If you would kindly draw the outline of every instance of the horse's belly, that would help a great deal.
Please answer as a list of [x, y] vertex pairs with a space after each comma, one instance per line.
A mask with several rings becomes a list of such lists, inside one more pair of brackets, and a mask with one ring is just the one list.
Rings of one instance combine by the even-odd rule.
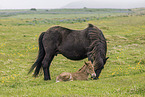
[[75, 52], [74, 53], [70, 53], [69, 55], [62, 54], [67, 58], [73, 60], [81, 60], [87, 57], [88, 56], [84, 54], [80, 54]]
[[87, 53], [86, 50], [81, 49], [83, 50], [73, 50], [75, 49], [71, 50], [66, 49], [68, 50], [63, 49], [65, 50], [61, 50], [59, 51], [60, 53], [61, 54], [67, 58], [73, 60], [79, 60], [83, 59], [87, 57]]
[[88, 48], [87, 50], [89, 43], [88, 42], [82, 39], [78, 39], [80, 38], [76, 39], [67, 39], [67, 40], [62, 42], [58, 47], [59, 52], [67, 58], [73, 60], [79, 60], [83, 59], [87, 57], [87, 52]]

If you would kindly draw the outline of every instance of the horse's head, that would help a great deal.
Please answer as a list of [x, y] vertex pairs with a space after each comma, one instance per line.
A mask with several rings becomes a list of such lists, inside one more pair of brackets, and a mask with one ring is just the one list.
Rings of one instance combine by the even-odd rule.
[[98, 59], [92, 61], [92, 63], [94, 67], [95, 70], [102, 69], [103, 69], [105, 64], [106, 64], [106, 62], [109, 57], [103, 59], [102, 58], [98, 58]]
[[98, 28], [95, 26], [91, 24], [89, 24], [87, 29], [88, 33], [88, 36], [90, 41], [90, 45], [88, 49], [88, 54], [87, 52], [88, 56], [88, 59], [92, 62], [96, 73], [96, 77], [98, 78], [100, 74], [102, 69], [103, 69], [106, 62], [108, 58], [106, 58], [107, 48], [107, 43], [102, 31]]
[[94, 70], [94, 66], [90, 63], [92, 62], [85, 62], [85, 65], [88, 67], [86, 69], [87, 73], [91, 75], [91, 77], [94, 77], [92, 78], [96, 77], [96, 74]]

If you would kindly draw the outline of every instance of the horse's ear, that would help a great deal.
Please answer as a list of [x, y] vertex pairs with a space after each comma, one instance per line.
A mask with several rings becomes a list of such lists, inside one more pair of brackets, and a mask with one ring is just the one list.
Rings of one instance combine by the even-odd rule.
[[106, 62], [109, 57], [108, 57], [104, 59], [104, 66]]
[[90, 27], [94, 27], [94, 25], [90, 24], [87, 25]]
[[109, 60], [109, 57], [107, 57], [106, 60], [106, 62], [108, 58]]
[[85, 64], [86, 65], [88, 66], [88, 63], [86, 61]]

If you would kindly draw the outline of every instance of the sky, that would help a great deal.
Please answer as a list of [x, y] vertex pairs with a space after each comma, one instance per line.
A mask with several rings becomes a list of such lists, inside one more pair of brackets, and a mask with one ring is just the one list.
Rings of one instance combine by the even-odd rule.
[[[43, 9], [48, 9], [61, 8], [66, 5], [72, 2], [83, 1], [83, 2], [86, 1], [85, 2], [89, 1], [102, 2], [102, 4], [108, 2], [110, 3], [108, 4], [113, 4], [112, 7], [115, 3], [119, 2], [118, 4], [120, 3], [128, 5], [126, 4], [132, 4], [132, 7], [136, 8], [137, 7], [145, 7], [145, 0], [4, 0], [0, 0], [0, 9], [28, 9], [32, 8]], [[104, 8], [106, 7], [104, 6], [103, 6]]]

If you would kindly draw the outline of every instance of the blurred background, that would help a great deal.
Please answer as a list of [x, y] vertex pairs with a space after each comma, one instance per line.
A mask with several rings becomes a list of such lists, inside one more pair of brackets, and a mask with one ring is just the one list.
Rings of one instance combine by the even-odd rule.
[[145, 0], [0, 0], [1, 4], [0, 2], [0, 9], [27, 9], [34, 8], [41, 9], [62, 8], [81, 8], [85, 7], [90, 8], [132, 8], [145, 7]]

